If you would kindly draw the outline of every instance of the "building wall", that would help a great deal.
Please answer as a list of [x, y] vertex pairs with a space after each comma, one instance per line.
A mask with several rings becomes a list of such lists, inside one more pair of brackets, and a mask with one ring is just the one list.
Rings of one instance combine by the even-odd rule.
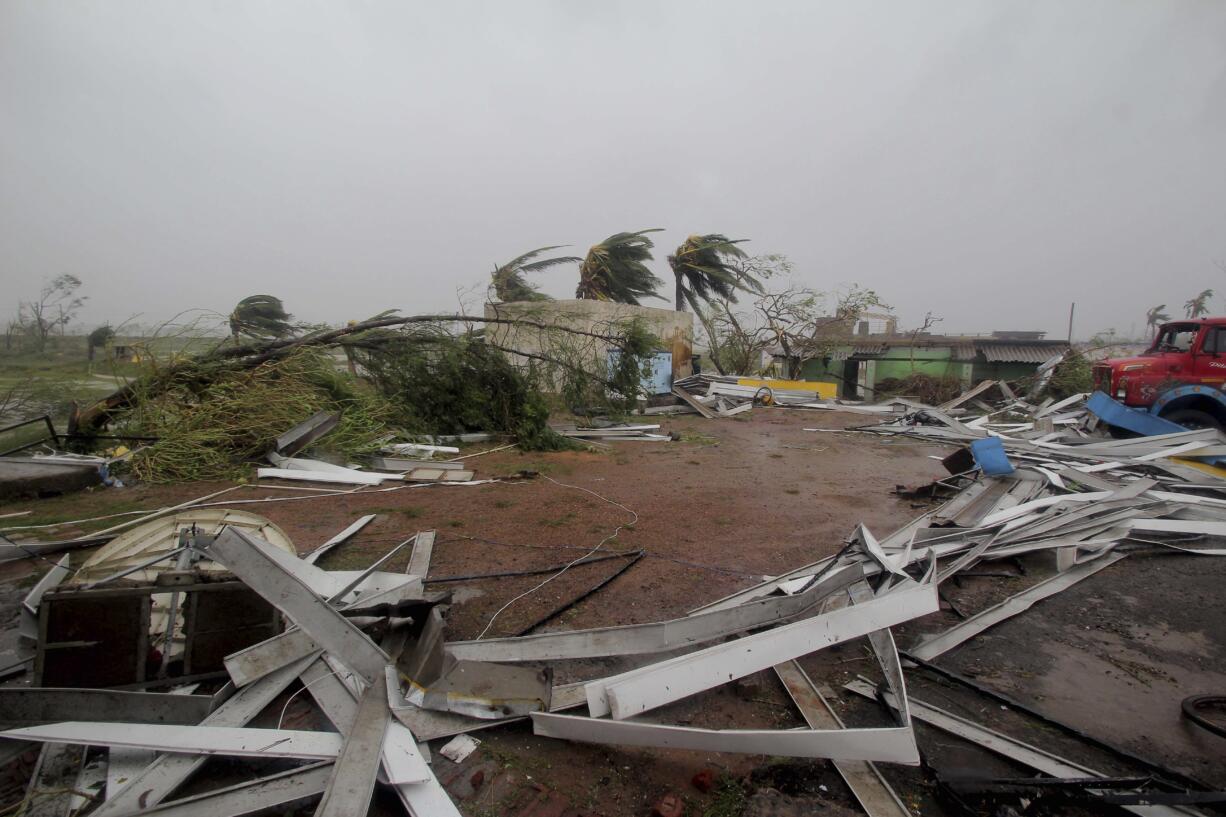
[[899, 346], [890, 348], [885, 356], [869, 361], [869, 386], [874, 385], [886, 379], [904, 379], [913, 374], [922, 374], [934, 377], [953, 376], [969, 384], [972, 373], [972, 363], [952, 360], [952, 347], [935, 347], [911, 348]]
[[[693, 316], [686, 312], [616, 303], [607, 301], [571, 299], [563, 300], [486, 304], [484, 317], [528, 320], [548, 325], [596, 333], [615, 334], [619, 326], [634, 320], [641, 320], [660, 343], [659, 350], [672, 353], [672, 373], [674, 380], [692, 374]], [[528, 326], [501, 324], [488, 324], [486, 335], [491, 343], [527, 352], [546, 353], [559, 335]], [[604, 367], [611, 345], [597, 340], [575, 337], [574, 342], [581, 345], [592, 367]]]
[[973, 380], [977, 383], [983, 380], [998, 380], [1015, 381], [1034, 376], [1038, 364], [1013, 362], [1006, 363], [975, 362], [973, 369]]

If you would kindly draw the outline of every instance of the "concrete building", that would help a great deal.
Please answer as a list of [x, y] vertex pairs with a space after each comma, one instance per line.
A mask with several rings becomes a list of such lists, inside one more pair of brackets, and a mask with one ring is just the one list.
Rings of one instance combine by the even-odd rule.
[[954, 376], [968, 386], [986, 379], [1013, 381], [1029, 377], [1045, 361], [1068, 350], [1069, 344], [1062, 340], [1044, 340], [1041, 332], [994, 332], [990, 336], [910, 335], [870, 335], [854, 337], [836, 347], [829, 358], [807, 361], [802, 370], [803, 379], [839, 383], [839, 397], [872, 399], [874, 389], [885, 380], [902, 380], [915, 373], [938, 378]]
[[[638, 319], [659, 341], [654, 390], [658, 394], [671, 388], [671, 381], [690, 375], [694, 332], [692, 314], [685, 312], [596, 300], [574, 299], [486, 304], [484, 317], [529, 321], [545, 325], [601, 334], [616, 334], [619, 326]], [[598, 340], [565, 335], [526, 325], [490, 323], [485, 330], [488, 342], [506, 348], [527, 352], [546, 352], [562, 337], [567, 337], [586, 359], [585, 364], [594, 368], [606, 365], [611, 345]]]

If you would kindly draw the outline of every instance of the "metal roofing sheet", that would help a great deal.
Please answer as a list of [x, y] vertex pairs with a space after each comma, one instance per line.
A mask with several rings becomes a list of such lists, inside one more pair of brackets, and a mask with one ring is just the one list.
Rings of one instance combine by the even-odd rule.
[[847, 347], [841, 347], [832, 354], [832, 359], [837, 360], [845, 360], [852, 356], [861, 357], [882, 355], [887, 349], [889, 344], [881, 343], [860, 343]]
[[976, 356], [976, 350], [973, 343], [955, 343], [951, 345], [951, 359], [958, 361], [973, 361]]
[[1062, 345], [1036, 345], [985, 343], [976, 344], [988, 362], [1042, 364], [1054, 356], [1063, 353], [1067, 347]]

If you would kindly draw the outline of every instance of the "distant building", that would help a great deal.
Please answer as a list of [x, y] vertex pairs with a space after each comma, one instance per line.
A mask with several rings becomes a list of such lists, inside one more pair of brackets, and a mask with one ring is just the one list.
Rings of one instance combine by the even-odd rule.
[[[921, 374], [933, 377], [955, 377], [967, 386], [986, 379], [1014, 381], [1031, 376], [1042, 363], [1069, 350], [1069, 344], [1062, 340], [1045, 340], [1043, 332], [1007, 331], [984, 336], [871, 334], [863, 335], [859, 333], [834, 347], [828, 358], [807, 361], [801, 370], [804, 379], [838, 383], [840, 397], [872, 399], [877, 386], [886, 380], [902, 380], [914, 374]], [[776, 359], [782, 364], [782, 356], [776, 353]]]
[[[598, 334], [616, 334], [619, 325], [638, 319], [660, 341], [650, 391], [663, 394], [671, 388], [672, 381], [690, 375], [694, 341], [693, 316], [687, 312], [587, 299], [567, 299], [489, 304], [485, 305], [485, 317], [518, 320]], [[485, 336], [490, 344], [529, 353], [546, 353], [560, 335], [527, 324], [491, 323], [486, 326]], [[613, 345], [574, 335], [574, 343], [592, 368], [605, 365]], [[512, 362], [528, 363], [528, 357], [511, 354]]]

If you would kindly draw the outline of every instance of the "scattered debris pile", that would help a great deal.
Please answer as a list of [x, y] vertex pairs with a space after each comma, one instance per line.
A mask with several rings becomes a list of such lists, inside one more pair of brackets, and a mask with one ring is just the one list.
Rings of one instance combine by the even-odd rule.
[[[266, 519], [230, 511], [192, 511], [155, 520], [110, 543], [74, 574], [62, 560], [23, 604], [24, 631], [37, 642], [36, 683], [59, 685], [0, 691], [0, 738], [42, 745], [27, 799], [84, 807], [99, 815], [122, 815], [158, 807], [158, 813], [223, 815], [280, 810], [318, 798], [317, 815], [365, 814], [377, 784], [388, 787], [410, 815], [458, 815], [428, 742], [450, 740], [438, 755], [462, 759], [476, 747], [465, 734], [528, 718], [536, 735], [586, 743], [832, 760], [861, 804], [892, 804], [885, 813], [908, 813], [873, 763], [921, 764], [916, 719], [972, 742], [1042, 775], [1025, 781], [941, 780], [947, 795], [977, 804], [985, 796], [1031, 798], [1055, 790], [1082, 803], [1108, 802], [1162, 817], [1197, 813], [1190, 806], [1223, 798], [1185, 780], [1123, 780], [1075, 763], [908, 696], [907, 674], [1037, 603], [1137, 553], [1224, 556], [1212, 542], [1226, 536], [1226, 485], [1205, 461], [1226, 454], [1226, 436], [1211, 428], [1113, 440], [1096, 428], [1102, 401], [1077, 395], [1036, 405], [1012, 394], [974, 418], [965, 410], [990, 389], [983, 384], [936, 408], [901, 400], [860, 410], [892, 417], [858, 431], [915, 437], [959, 446], [944, 462], [951, 475], [925, 489], [941, 503], [882, 539], [861, 523], [837, 552], [666, 621], [533, 633], [556, 612], [512, 637], [447, 640], [448, 594], [429, 589], [433, 531], [410, 535], [362, 571], [323, 571], [317, 561], [369, 521], [365, 516], [303, 558]], [[713, 729], [663, 722], [657, 712], [672, 703], [767, 670], [775, 672], [809, 729]], [[1049, 564], [1051, 576], [944, 631], [925, 634], [900, 652], [891, 629], [939, 610], [941, 584], [984, 563], [1024, 556]], [[797, 659], [863, 637], [878, 664], [877, 676], [850, 683], [846, 691], [881, 702], [893, 718], [891, 726], [844, 726]], [[333, 465], [296, 456], [330, 421], [318, 415], [280, 437], [271, 459], [284, 473], [395, 479], [444, 463], [432, 457], [456, 453], [440, 440], [387, 445], [371, 466], [412, 466], [398, 475]], [[213, 754], [248, 760], [239, 783], [184, 797], [176, 792]], [[563, 661], [598, 668], [610, 658], [634, 668], [571, 683], [558, 683]], [[585, 439], [652, 439], [654, 427], [562, 428]], [[710, 379], [708, 395], [687, 395], [709, 412], [727, 398], [746, 406], [759, 397], [720, 393], [743, 384]], [[214, 695], [152, 693], [144, 690], [212, 680], [227, 681]], [[604, 549], [602, 541], [585, 559], [624, 559], [617, 576], [645, 555]], [[293, 700], [310, 698], [320, 719], [284, 720]], [[383, 569], [395, 555], [408, 553], [404, 574]], [[109, 607], [77, 607], [66, 630], [63, 604], [99, 604]], [[1203, 720], [1203, 700], [1184, 707]], [[439, 467], [441, 481], [463, 469]]]
[[[286, 807], [289, 802], [320, 796], [319, 814], [365, 814], [376, 782], [388, 785], [411, 815], [459, 814], [433, 769], [428, 743], [528, 717], [537, 735], [582, 742], [834, 760], [841, 771], [879, 762], [919, 764], [913, 718], [953, 732], [1053, 778], [1098, 778], [1103, 776], [907, 697], [905, 662], [926, 664], [981, 632], [1140, 550], [1226, 556], [1226, 549], [1203, 548], [1201, 539], [1226, 536], [1226, 504], [1217, 485], [1190, 478], [1196, 471], [1162, 456], [1188, 448], [1189, 441], [1151, 438], [1090, 455], [1073, 455], [1029, 441], [1038, 451], [1007, 451], [1026, 460], [1003, 475], [987, 475], [975, 451], [961, 452], [970, 463], [947, 482], [951, 498], [883, 539], [860, 524], [839, 553], [709, 603], [676, 620], [465, 641], [446, 640], [447, 594], [428, 591], [432, 531], [404, 540], [364, 571], [323, 571], [314, 564], [332, 541], [300, 560], [257, 518], [184, 516], [157, 522], [112, 545], [70, 581], [31, 600], [44, 652], [54, 601], [127, 583], [152, 584], [171, 600], [148, 607], [144, 630], [165, 649], [156, 668], [127, 649], [143, 688], [172, 676], [162, 670], [193, 649], [192, 591], [211, 573], [252, 593], [285, 618], [285, 631], [224, 653], [221, 663], [231, 685], [212, 696], [166, 696], [145, 692], [93, 707], [89, 712], [55, 703], [57, 689], [32, 688], [5, 700], [3, 738], [44, 743], [35, 785], [47, 795], [51, 768], [69, 751], [96, 770], [97, 814], [122, 814], [160, 804], [166, 810], [192, 805], [217, 816]], [[985, 561], [1051, 553], [1056, 571], [1051, 578], [900, 653], [890, 628], [938, 611], [940, 583]], [[764, 670], [774, 670], [810, 725], [809, 729], [705, 729], [644, 719], [667, 704]], [[848, 690], [884, 701], [897, 718], [892, 727], [844, 727], [821, 708], [822, 696], [795, 659], [864, 636], [879, 663], [880, 690], [875, 680], [852, 683]], [[297, 766], [252, 767], [245, 782], [174, 801], [175, 790], [212, 754], [243, 758], [280, 758]], [[555, 684], [552, 662], [613, 658], [638, 660], [634, 669], [575, 683]], [[285, 693], [294, 687], [309, 695], [335, 731], [283, 727]], [[881, 777], [860, 774], [856, 796], [898, 799]], [[962, 434], [948, 422], [924, 423], [914, 420], [878, 427], [882, 433], [907, 433], [912, 428]], [[1181, 814], [1199, 793], [1186, 790], [1149, 814]], [[381, 571], [390, 557], [412, 548], [404, 574]], [[1140, 784], [1103, 786], [1135, 797]], [[186, 697], [190, 703], [156, 704], [162, 697]], [[282, 715], [271, 723], [259, 714], [280, 708]], [[102, 689], [82, 691], [103, 702]]]
[[834, 388], [833, 384], [804, 381], [783, 381], [735, 376], [712, 375], [703, 373], [676, 380], [673, 385], [672, 393], [691, 409], [708, 419], [731, 416], [749, 410], [754, 404], [793, 407], [808, 407], [820, 398], [833, 396]]

